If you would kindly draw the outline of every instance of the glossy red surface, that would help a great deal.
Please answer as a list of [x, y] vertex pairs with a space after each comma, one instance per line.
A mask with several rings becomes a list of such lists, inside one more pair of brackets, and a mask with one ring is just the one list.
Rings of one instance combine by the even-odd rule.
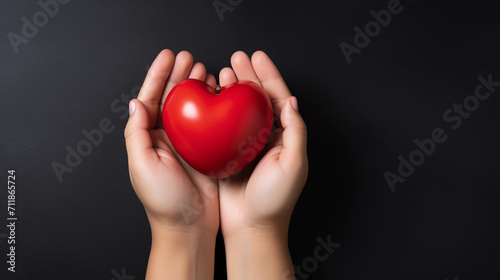
[[259, 85], [249, 81], [239, 81], [222, 88], [217, 95], [214, 89], [200, 80], [189, 79], [180, 83], [172, 89], [164, 103], [162, 117], [165, 130], [174, 148], [185, 161], [197, 170], [214, 178], [224, 178], [234, 174], [242, 169], [255, 159], [262, 150], [267, 142], [272, 128], [273, 114], [271, 103], [267, 95]]

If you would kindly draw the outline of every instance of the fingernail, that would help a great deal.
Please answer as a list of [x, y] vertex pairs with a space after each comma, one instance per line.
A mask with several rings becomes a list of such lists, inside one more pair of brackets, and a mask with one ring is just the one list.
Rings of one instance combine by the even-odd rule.
[[298, 106], [298, 102], [296, 97], [292, 97], [291, 102], [291, 104], [294, 110], [298, 112], [299, 111]]
[[135, 102], [132, 99], [129, 103], [129, 115], [132, 115], [134, 113], [136, 106]]

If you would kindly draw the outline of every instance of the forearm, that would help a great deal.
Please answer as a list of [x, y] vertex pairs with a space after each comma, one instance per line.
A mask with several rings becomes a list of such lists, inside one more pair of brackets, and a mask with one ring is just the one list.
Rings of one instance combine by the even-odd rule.
[[213, 279], [214, 269], [215, 235], [206, 232], [202, 230], [198, 230], [187, 232], [156, 228], [152, 226], [152, 243], [146, 276], [146, 280], [209, 280]]
[[293, 277], [293, 268], [287, 242], [287, 232], [263, 231], [251, 232], [229, 237], [224, 239], [225, 240], [228, 280], [235, 280], [256, 279], [263, 280], [276, 280], [287, 279], [291, 274]]

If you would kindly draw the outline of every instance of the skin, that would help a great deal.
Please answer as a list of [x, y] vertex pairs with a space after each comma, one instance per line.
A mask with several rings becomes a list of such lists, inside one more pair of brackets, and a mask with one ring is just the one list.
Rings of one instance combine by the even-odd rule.
[[193, 64], [193, 57], [185, 50], [176, 56], [169, 50], [163, 50], [152, 65], [137, 99], [130, 102], [131, 114], [125, 132], [131, 182], [137, 195], [143, 204], [150, 223], [152, 234], [152, 246], [145, 279], [213, 279], [215, 238], [220, 226], [226, 247], [228, 279], [281, 279], [294, 274], [287, 244], [287, 232], [292, 211], [305, 183], [308, 167], [306, 148], [307, 129], [298, 111], [297, 99], [292, 96], [278, 70], [266, 54], [260, 51], [253, 54], [251, 60], [244, 52], [236, 52], [231, 59], [232, 68], [224, 68], [219, 76], [221, 86], [240, 80], [251, 80], [262, 86], [272, 102], [277, 126], [259, 160], [236, 175], [225, 179], [215, 180], [198, 172], [189, 166], [173, 149], [163, 128], [161, 117], [161, 109], [168, 92], [178, 83], [187, 78], [195, 78], [204, 81], [215, 88], [216, 82], [214, 76], [207, 73], [202, 63]]
[[147, 280], [162, 279], [213, 279], [215, 240], [219, 227], [219, 206], [216, 180], [202, 174], [193, 169], [175, 153], [163, 128], [161, 114], [163, 103], [169, 91], [179, 82], [188, 78], [203, 80], [215, 86], [215, 77], [207, 74], [204, 66], [200, 63], [193, 64], [193, 56], [187, 52], [181, 52], [176, 56], [169, 50], [163, 50], [152, 64], [137, 99], [130, 102], [131, 113], [125, 130], [125, 134], [130, 176], [133, 187], [144, 207], [150, 223], [152, 234], [152, 244], [146, 277]]
[[293, 107], [298, 108], [295, 98], [291, 94], [277, 68], [264, 52], [258, 51], [250, 59], [244, 52], [236, 52], [231, 59], [232, 68], [223, 68], [220, 73], [221, 86], [240, 80], [251, 80], [262, 86], [270, 98], [278, 127], [273, 133], [272, 140], [267, 146], [262, 157], [255, 166], [245, 169], [242, 173], [227, 179], [219, 180], [220, 213], [221, 229], [226, 247], [228, 279], [280, 279], [284, 276], [293, 274], [292, 264], [287, 244], [287, 236], [290, 218], [296, 202], [304, 186], [308, 170], [306, 147], [307, 127], [300, 115]]

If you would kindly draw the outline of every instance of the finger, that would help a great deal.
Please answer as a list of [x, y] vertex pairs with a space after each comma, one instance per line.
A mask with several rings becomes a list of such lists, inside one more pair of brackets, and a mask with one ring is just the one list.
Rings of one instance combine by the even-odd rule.
[[207, 74], [205, 79], [205, 83], [212, 87], [213, 88], [215, 88], [217, 84], [216, 79], [213, 74]]
[[158, 128], [163, 128], [162, 115], [162, 111], [165, 100], [172, 88], [180, 82], [188, 78], [189, 74], [190, 74], [193, 67], [193, 57], [190, 53], [186, 51], [182, 51], [176, 56], [173, 68], [169, 77], [166, 83], [166, 85], [161, 98], [160, 105], [161, 110], [158, 113], [157, 121], [156, 126]]
[[204, 65], [202, 63], [198, 62], [193, 65], [193, 66], [190, 73], [189, 74], [188, 78], [192, 79], [196, 79], [204, 81], [206, 76], [206, 69]]
[[235, 74], [238, 80], [247, 80], [252, 81], [262, 86], [261, 82], [260, 82], [258, 77], [254, 70], [252, 63], [249, 57], [242, 51], [238, 51], [233, 54], [231, 58], [231, 64]]
[[171, 50], [166, 49], [161, 51], [156, 58], [149, 69], [146, 77], [137, 98], [143, 103], [148, 113], [149, 124], [149, 128], [153, 128], [156, 122], [158, 114], [160, 102], [166, 82], [170, 74], [174, 64], [175, 56]]
[[180, 82], [188, 78], [189, 75], [193, 66], [193, 57], [190, 53], [186, 51], [182, 51], [176, 56], [173, 68], [169, 77], [167, 81], [164, 93], [162, 97], [161, 104], [162, 105], [168, 94], [172, 88]]
[[280, 117], [282, 108], [285, 100], [291, 96], [291, 94], [287, 86], [280, 73], [274, 64], [271, 60], [265, 53], [261, 51], [256, 51], [252, 56], [252, 63], [258, 77], [261, 82], [263, 87], [268, 94], [271, 101], [273, 105], [273, 110], [276, 117]]
[[307, 155], [306, 151], [307, 139], [307, 129], [304, 121], [301, 116], [295, 108], [298, 108], [296, 97], [291, 97], [285, 100], [281, 114], [281, 121], [284, 129], [282, 134], [283, 148], [280, 155], [280, 163], [285, 170], [290, 170], [297, 171], [304, 166], [302, 165], [307, 163]]
[[231, 68], [227, 67], [225, 67], [220, 71], [219, 76], [220, 86], [223, 87], [227, 85], [235, 82], [238, 80], [234, 72]]
[[155, 155], [150, 134], [149, 133], [149, 125], [148, 112], [146, 107], [140, 100], [134, 99], [129, 102], [129, 109], [132, 113], [129, 118], [124, 133], [126, 143], [126, 147], [129, 160], [129, 165], [134, 164], [145, 164], [151, 160]]

